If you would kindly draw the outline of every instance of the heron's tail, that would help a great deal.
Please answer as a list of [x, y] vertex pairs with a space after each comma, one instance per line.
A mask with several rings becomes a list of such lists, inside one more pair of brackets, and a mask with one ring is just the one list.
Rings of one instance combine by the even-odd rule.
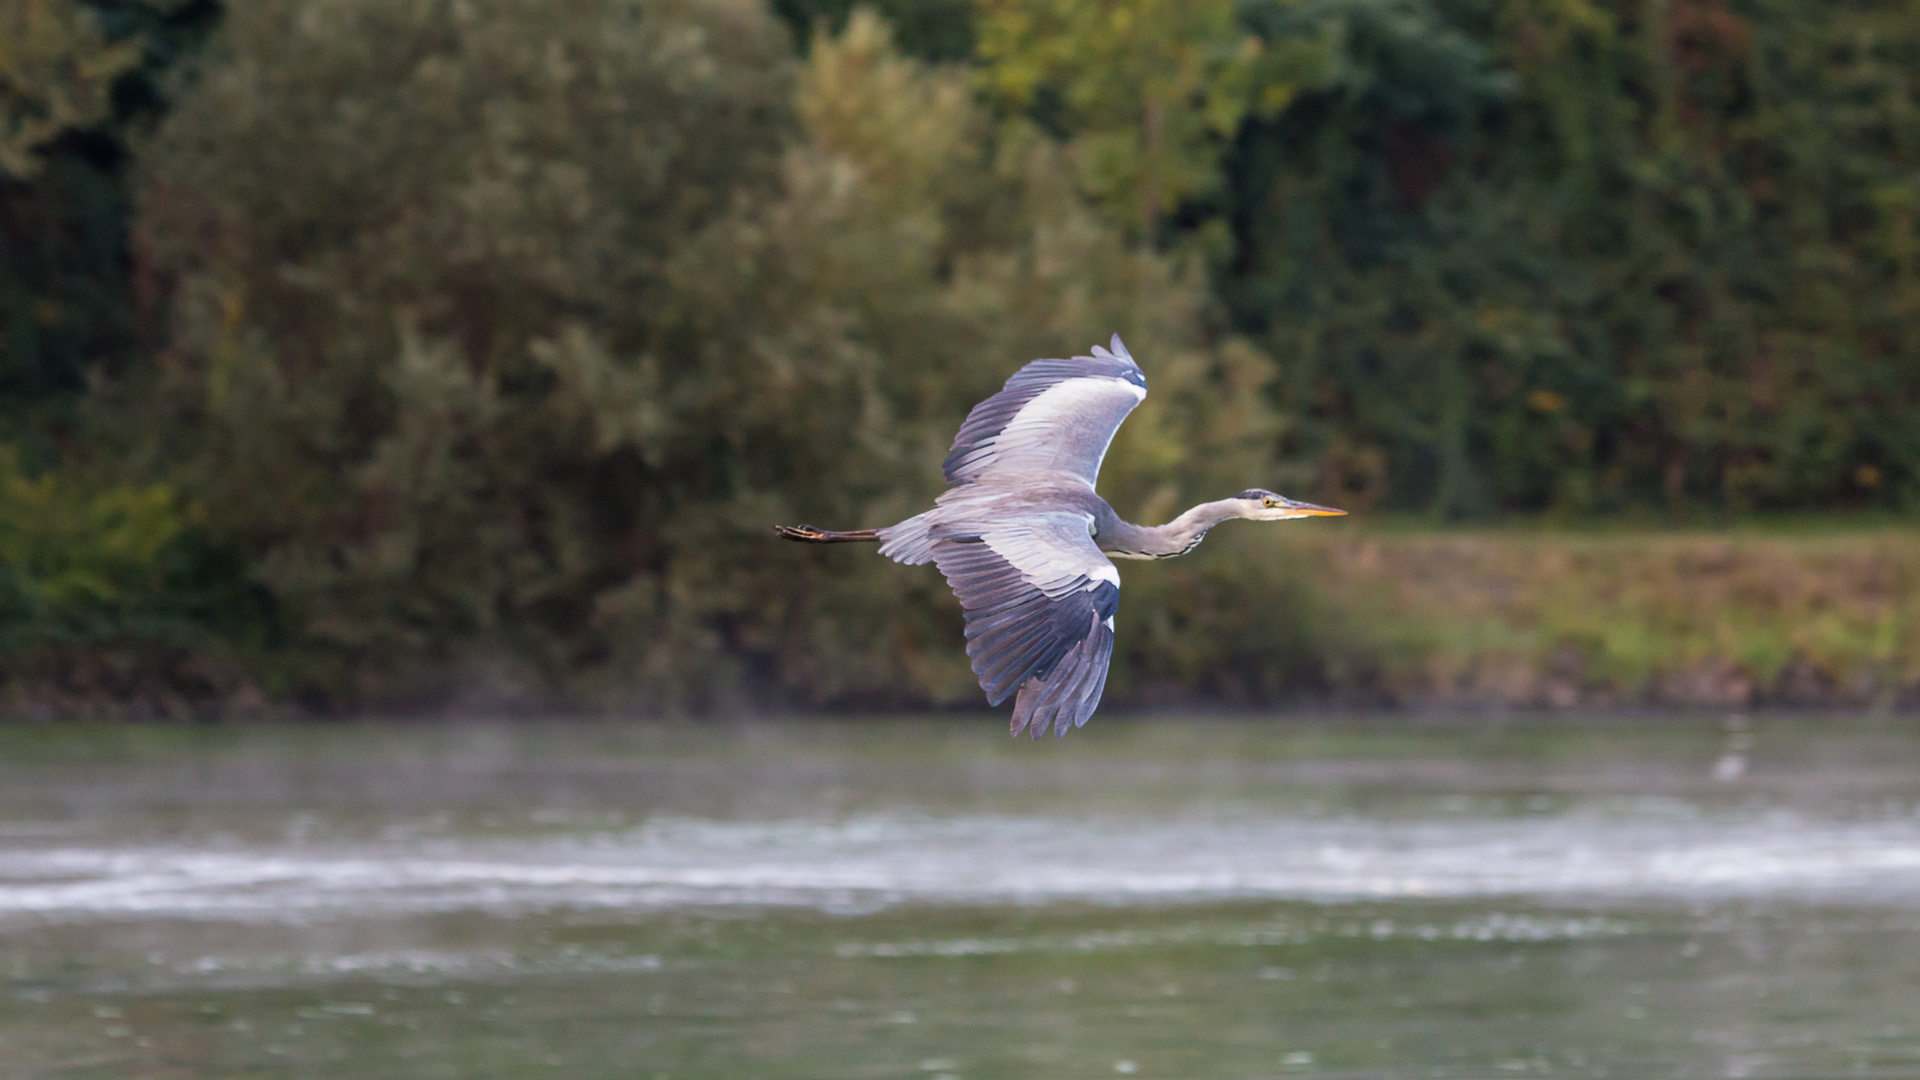
[[775, 526], [776, 533], [786, 539], [801, 542], [818, 543], [879, 542], [880, 538], [874, 529], [842, 531], [823, 530], [810, 525]]

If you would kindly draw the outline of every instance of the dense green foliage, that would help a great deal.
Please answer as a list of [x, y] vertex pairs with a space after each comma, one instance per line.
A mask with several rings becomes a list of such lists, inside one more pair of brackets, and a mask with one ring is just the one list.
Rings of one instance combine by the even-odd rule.
[[1230, 156], [1234, 193], [1222, 202], [1237, 240], [1222, 290], [1245, 329], [1259, 329], [1289, 370], [1282, 409], [1302, 418], [1294, 450], [1391, 503], [1459, 514], [1546, 507], [1582, 512], [1650, 502], [1738, 509], [1911, 502], [1920, 479], [1920, 297], [1914, 276], [1914, 199], [1920, 191], [1920, 7], [1906, 3], [1486, 3], [1445, 8], [1332, 0], [1272, 7], [1262, 32], [1284, 37], [1318, 21], [1345, 51], [1280, 117], [1243, 128]]
[[1045, 139], [1012, 131], [993, 141], [960, 73], [933, 73], [891, 54], [878, 22], [858, 20], [794, 72], [778, 27], [752, 4], [497, 3], [485, 19], [458, 20], [437, 5], [261, 4], [231, 13], [221, 44], [236, 60], [208, 71], [144, 154], [142, 257], [171, 283], [173, 332], [149, 412], [167, 417], [166, 453], [277, 602], [298, 662], [290, 686], [354, 700], [438, 699], [455, 690], [510, 701], [563, 687], [587, 699], [704, 705], [749, 692], [884, 696], [967, 681], [955, 655], [919, 656], [938, 628], [870, 618], [872, 610], [925, 611], [934, 584], [909, 575], [846, 575], [802, 551], [768, 552], [767, 523], [797, 514], [844, 521], [903, 517], [933, 493], [931, 471], [955, 418], [1005, 374], [983, 357], [1070, 349], [1121, 323], [1155, 360], [1162, 391], [1114, 458], [1120, 492], [1190, 455], [1257, 473], [1269, 443], [1257, 414], [1242, 422], [1206, 403], [1216, 376], [1258, 384], [1266, 365], [1242, 346], [1195, 352], [1201, 291], [1152, 254], [1130, 249], [1077, 200]]
[[[1920, 3], [1820, 0], [891, 0], [866, 13], [838, 0], [263, 0], [229, 8], [176, 0], [19, 0], [7, 10], [33, 48], [0, 52], [0, 409], [9, 445], [0, 564], [8, 656], [61, 647], [209, 648], [242, 655], [269, 692], [322, 704], [454, 702], [700, 710], [744, 703], [967, 701], [974, 696], [938, 577], [766, 542], [767, 523], [878, 524], [910, 514], [938, 491], [937, 463], [964, 410], [1027, 358], [1078, 351], [1120, 329], [1154, 385], [1110, 457], [1102, 491], [1129, 517], [1152, 520], [1255, 481], [1346, 506], [1454, 517], [1906, 508], [1920, 495]], [[1200, 561], [1130, 574], [1116, 696], [1181, 687], [1247, 700], [1356, 683], [1363, 653], [1279, 549], [1234, 543]]]
[[14, 436], [61, 436], [90, 374], [119, 373], [135, 362], [150, 335], [135, 295], [135, 272], [128, 252], [131, 204], [126, 185], [127, 134], [149, 123], [163, 107], [162, 74], [203, 41], [219, 10], [208, 0], [13, 0], [0, 6], [0, 417], [15, 423]]
[[[1639, 505], [1730, 510], [1910, 503], [1920, 478], [1920, 339], [1915, 339], [1914, 200], [1920, 189], [1920, 5], [1693, 0], [1610, 5], [1579, 0], [1244, 0], [1226, 22], [1224, 3], [1170, 5], [981, 0], [988, 84], [1059, 119], [1097, 198], [1112, 192], [1116, 142], [1148, 157], [1158, 137], [1166, 192], [1187, 197], [1162, 220], [1161, 242], [1191, 241], [1214, 257], [1216, 290], [1239, 330], [1256, 336], [1285, 370], [1273, 404], [1291, 422], [1283, 456], [1310, 466], [1325, 496], [1456, 516], [1547, 509], [1583, 514]], [[1114, 211], [1121, 221], [1166, 203], [1147, 195]]]

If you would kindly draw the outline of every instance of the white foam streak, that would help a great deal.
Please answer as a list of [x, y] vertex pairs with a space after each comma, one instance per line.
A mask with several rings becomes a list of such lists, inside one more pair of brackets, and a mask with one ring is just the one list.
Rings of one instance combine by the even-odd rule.
[[1700, 898], [1787, 895], [1910, 904], [1920, 899], [1920, 824], [1910, 819], [1821, 823], [1777, 815], [1763, 820], [1571, 817], [1445, 822], [1328, 821], [1275, 818], [1225, 821], [1095, 821], [1007, 817], [932, 819], [892, 816], [766, 823], [666, 819], [627, 833], [521, 842], [453, 839], [334, 847], [0, 847], [0, 918], [78, 919], [157, 916], [274, 921], [382, 913], [746, 904], [868, 908], [893, 903], [1167, 902], [1241, 897], [1323, 900], [1529, 896]]

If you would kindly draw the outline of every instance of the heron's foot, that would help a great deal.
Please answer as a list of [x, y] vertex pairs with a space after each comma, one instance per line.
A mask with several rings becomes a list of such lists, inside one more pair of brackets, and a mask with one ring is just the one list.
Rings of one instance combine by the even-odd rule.
[[786, 539], [800, 542], [819, 543], [867, 542], [877, 542], [879, 538], [874, 530], [833, 531], [820, 529], [810, 525], [798, 525], [796, 526], [775, 526], [776, 533]]

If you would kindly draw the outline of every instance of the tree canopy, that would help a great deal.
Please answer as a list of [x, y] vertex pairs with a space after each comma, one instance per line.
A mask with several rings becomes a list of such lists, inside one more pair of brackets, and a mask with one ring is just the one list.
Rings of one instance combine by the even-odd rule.
[[[851, 573], [764, 543], [767, 522], [875, 525], [910, 514], [938, 490], [937, 464], [964, 411], [1028, 358], [1076, 352], [1120, 330], [1154, 386], [1112, 453], [1102, 490], [1124, 514], [1149, 520], [1254, 482], [1341, 506], [1449, 520], [1907, 509], [1920, 494], [1920, 93], [1920, 2], [1902, 0], [890, 0], [871, 9], [831, 0], [268, 0], [225, 7], [177, 0], [27, 0], [0, 37], [0, 493], [37, 525], [0, 544], [13, 672], [57, 646], [215, 651], [274, 693], [332, 706], [459, 700], [701, 710], [741, 701], [924, 703], [972, 696], [939, 583], [864, 565]], [[1224, 578], [1145, 578], [1187, 621], [1122, 635], [1135, 668], [1193, 685], [1233, 654], [1266, 694], [1298, 675], [1299, 627], [1287, 579], [1239, 561]], [[98, 517], [101, 544], [60, 540]]]

